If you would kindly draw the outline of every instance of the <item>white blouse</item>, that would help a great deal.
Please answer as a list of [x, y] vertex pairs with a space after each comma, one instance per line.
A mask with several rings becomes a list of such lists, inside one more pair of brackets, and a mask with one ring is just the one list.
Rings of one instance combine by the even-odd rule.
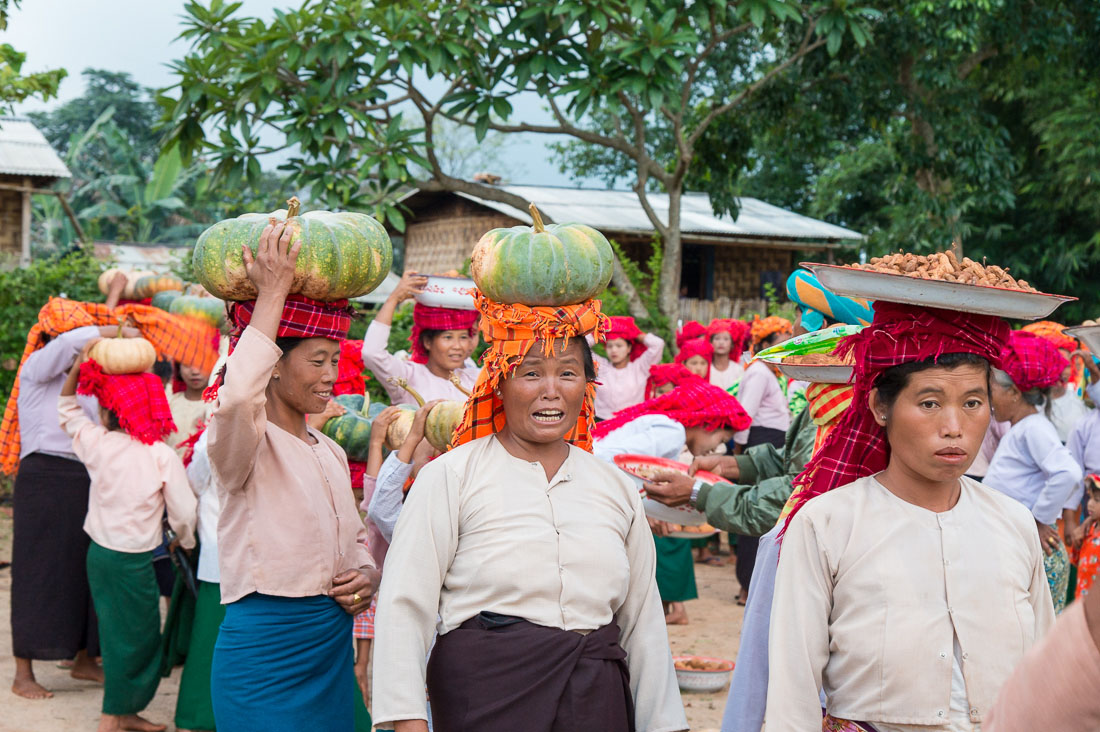
[[970, 479], [962, 478], [960, 499], [950, 511], [935, 513], [901, 500], [871, 476], [813, 498], [793, 518], [782, 541], [771, 617], [768, 698], [765, 726], [768, 732], [803, 732], [822, 728], [819, 689], [824, 689], [829, 713], [839, 718], [891, 725], [936, 725], [942, 730], [961, 728], [952, 716], [952, 680], [956, 639], [969, 707], [968, 723], [979, 723], [1015, 665], [1053, 622], [1053, 608], [1034, 522], [1028, 511], [1014, 501]]
[[620, 643], [626, 651], [638, 732], [668, 732], [688, 729], [675, 677], [655, 574], [655, 550], [639, 493], [625, 474], [575, 446], [555, 476], [548, 482], [542, 464], [513, 457], [492, 435], [456, 448], [425, 466], [411, 489], [395, 529], [378, 597], [374, 659], [374, 720], [380, 727], [401, 719], [427, 719], [424, 690], [426, 662], [435, 630], [444, 635], [483, 610], [521, 617], [534, 624], [572, 631], [592, 631], [615, 621], [621, 629]]

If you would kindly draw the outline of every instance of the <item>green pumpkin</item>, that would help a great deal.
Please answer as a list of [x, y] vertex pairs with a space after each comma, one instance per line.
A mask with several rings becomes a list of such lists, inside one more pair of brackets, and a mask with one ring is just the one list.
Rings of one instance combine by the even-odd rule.
[[184, 284], [180, 278], [172, 274], [166, 274], [162, 275], [155, 274], [142, 277], [136, 281], [133, 288], [135, 295], [138, 299], [142, 299], [150, 297], [162, 291], [182, 291]]
[[225, 321], [225, 303], [218, 298], [181, 295], [173, 299], [169, 307], [169, 313], [194, 318], [202, 321], [216, 328], [221, 328]]
[[363, 395], [357, 394], [348, 394], [335, 397], [335, 401], [347, 410], [343, 415], [329, 419], [320, 430], [344, 449], [349, 459], [364, 462], [368, 459], [371, 427], [372, 421], [386, 408], [386, 404], [372, 403]]
[[392, 245], [384, 227], [372, 217], [362, 213], [314, 211], [298, 215], [298, 198], [291, 198], [287, 208], [267, 214], [252, 213], [219, 222], [201, 234], [193, 250], [193, 269], [199, 282], [213, 295], [227, 300], [240, 301], [256, 299], [257, 291], [247, 276], [242, 257], [242, 246], [248, 245], [255, 254], [262, 233], [271, 217], [287, 221], [293, 226], [302, 245], [297, 260], [295, 277], [290, 291], [323, 302], [355, 297], [371, 292], [384, 280], [392, 265]]
[[183, 295], [182, 291], [178, 290], [166, 290], [158, 292], [152, 296], [152, 300], [151, 304], [156, 307], [166, 311], [170, 311], [170, 306], [173, 301]]
[[481, 292], [491, 300], [507, 304], [518, 303], [531, 306], [560, 306], [580, 303], [598, 295], [607, 287], [612, 275], [614, 252], [606, 238], [593, 228], [580, 224], [569, 224], [544, 226], [536, 207], [531, 204], [534, 227], [521, 226], [491, 230], [481, 238], [472, 253], [471, 274]]
[[455, 400], [449, 400], [441, 402], [431, 409], [425, 421], [425, 437], [431, 445], [441, 452], [448, 450], [455, 429], [461, 421], [467, 403]]

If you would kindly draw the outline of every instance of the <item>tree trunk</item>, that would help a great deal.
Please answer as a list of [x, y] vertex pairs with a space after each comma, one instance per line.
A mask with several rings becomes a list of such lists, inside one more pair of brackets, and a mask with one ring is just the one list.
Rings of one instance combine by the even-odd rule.
[[611, 282], [615, 289], [626, 299], [630, 314], [633, 318], [644, 320], [649, 318], [650, 314], [633, 284], [627, 276], [616, 251], [613, 260], [613, 269]]
[[661, 312], [667, 318], [670, 329], [675, 330], [680, 318], [680, 293], [682, 262], [681, 213], [682, 184], [668, 190], [669, 203], [667, 231], [661, 243], [663, 247], [659, 294], [659, 301]]

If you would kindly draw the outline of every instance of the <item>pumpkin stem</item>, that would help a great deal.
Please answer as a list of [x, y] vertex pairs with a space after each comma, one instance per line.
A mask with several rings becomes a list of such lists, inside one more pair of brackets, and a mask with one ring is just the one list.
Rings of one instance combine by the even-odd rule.
[[468, 398], [471, 396], [471, 392], [462, 386], [461, 382], [457, 373], [452, 371], [449, 379], [452, 384], [461, 392]]
[[300, 209], [300, 201], [296, 196], [291, 198], [287, 202], [287, 219], [298, 216]]
[[535, 204], [531, 202], [529, 208], [533, 221], [534, 233], [541, 233], [545, 232], [545, 227], [541, 216]]
[[403, 378], [390, 378], [389, 381], [394, 384], [403, 389], [411, 395], [417, 403], [419, 407], [423, 407], [425, 403], [424, 399], [414, 390], [409, 386], [407, 380]]
[[368, 415], [368, 410], [371, 404], [371, 400], [369, 392], [365, 392], [364, 395], [364, 399], [362, 407], [359, 411], [362, 416], [367, 417]]

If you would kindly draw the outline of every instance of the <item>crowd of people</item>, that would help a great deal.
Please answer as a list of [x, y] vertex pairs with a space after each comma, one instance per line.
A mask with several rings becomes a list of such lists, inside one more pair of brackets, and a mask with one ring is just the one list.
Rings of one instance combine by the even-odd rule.
[[[346, 339], [353, 315], [346, 301], [320, 303], [291, 293], [298, 248], [290, 228], [273, 221], [244, 262], [257, 299], [228, 305], [228, 339], [142, 304], [119, 302], [125, 278], [114, 281], [105, 304], [51, 299], [34, 326], [0, 433], [0, 466], [16, 474], [12, 574], [13, 693], [36, 700], [52, 696], [35, 678], [34, 661], [64, 661], [74, 677], [104, 684], [100, 732], [167, 729], [141, 716], [164, 675], [183, 665], [174, 723], [179, 730], [397, 730], [401, 732], [675, 732], [688, 729], [665, 626], [688, 623], [697, 563], [730, 567], [740, 588], [728, 603], [745, 606], [740, 644], [722, 727], [724, 732], [977, 730], [1100, 729], [1100, 592], [1092, 591], [1100, 563], [1100, 369], [1094, 356], [1051, 321], [1013, 330], [1001, 317], [837, 296], [801, 270], [786, 283], [794, 315], [681, 323], [670, 343], [628, 317], [603, 315], [598, 299], [556, 308], [497, 303], [476, 292], [473, 311], [415, 305], [407, 353], [388, 350], [394, 314], [427, 280], [407, 272], [358, 342]], [[842, 382], [798, 382], [756, 355], [789, 339], [837, 325], [855, 326], [834, 351], [853, 368]], [[384, 387], [392, 405], [374, 415], [365, 460], [353, 460], [320, 428], [344, 413], [335, 396], [364, 393], [368, 375]], [[623, 454], [680, 461], [688, 470], [662, 470], [645, 477], [645, 497], [670, 507], [689, 507], [709, 526], [694, 537], [650, 515], [634, 481], [614, 463]], [[166, 359], [155, 373], [112, 374], [89, 355], [97, 341], [115, 337], [148, 339]], [[428, 440], [433, 408], [448, 400], [466, 404], [447, 451]]]

